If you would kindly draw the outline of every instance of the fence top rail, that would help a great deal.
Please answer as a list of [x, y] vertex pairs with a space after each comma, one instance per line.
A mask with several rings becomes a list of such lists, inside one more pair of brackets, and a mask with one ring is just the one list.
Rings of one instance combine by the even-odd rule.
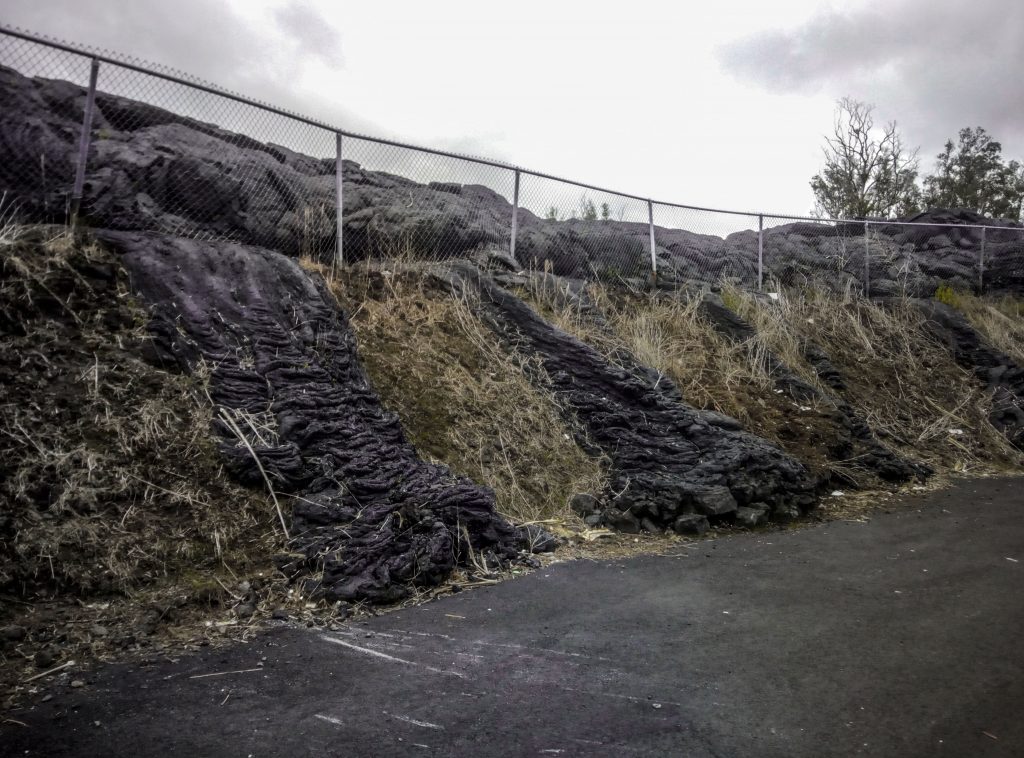
[[839, 219], [714, 208], [657, 200], [521, 167], [510, 163], [353, 132], [329, 124], [226, 89], [179, 70], [83, 44], [71, 43], [0, 23], [0, 34], [21, 39], [131, 70], [220, 96], [346, 137], [479, 164], [512, 171], [646, 203], [685, 210], [790, 221], [805, 221], [826, 224], [851, 224], [917, 226], [965, 226], [973, 229], [1022, 230], [1024, 226], [1006, 226], [948, 223], [913, 222], [865, 219]]
[[972, 229], [989, 229], [1005, 231], [1024, 231], [1024, 226], [1004, 226], [949, 222], [909, 222], [903, 221], [873, 220], [869, 219], [867, 220], [849, 220], [841, 222], [843, 223], [864, 223], [868, 225], [884, 226], [894, 225], [898, 226], [923, 227], [933, 227], [956, 228], [960, 227]]
[[386, 139], [348, 131], [332, 125], [223, 88], [183, 72], [168, 67], [165, 71], [159, 65], [116, 55], [111, 52], [97, 49], [85, 45], [73, 44], [28, 32], [16, 27], [10, 27], [0, 23], [0, 34], [25, 40], [145, 74], [220, 96], [319, 128], [353, 138], [403, 148], [515, 171], [515, 166], [503, 162]]
[[840, 219], [820, 217], [764, 213], [752, 215], [759, 215], [766, 219], [789, 221], [803, 221], [824, 224], [831, 224], [881, 226], [936, 227], [953, 228], [986, 229], [1005, 231], [1024, 231], [1024, 225], [1009, 225], [1003, 226], [987, 224], [976, 224], [968, 222], [918, 222], [878, 219]]

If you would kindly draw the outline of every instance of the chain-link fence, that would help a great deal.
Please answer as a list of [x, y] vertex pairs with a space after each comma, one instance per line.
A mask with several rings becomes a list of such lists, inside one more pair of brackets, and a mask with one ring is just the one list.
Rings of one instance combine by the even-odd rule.
[[942, 284], [965, 290], [1020, 291], [1024, 284], [1024, 229], [963, 214], [910, 222], [833, 220], [726, 211], [658, 202], [493, 161], [356, 134], [225, 91], [181, 73], [112, 54], [0, 27], [0, 186], [5, 212], [33, 222], [74, 223], [79, 217], [91, 225], [242, 242], [337, 264], [372, 259], [466, 259], [518, 269], [544, 270], [568, 277], [666, 287], [736, 285], [764, 290], [815, 284], [879, 295], [930, 295]]

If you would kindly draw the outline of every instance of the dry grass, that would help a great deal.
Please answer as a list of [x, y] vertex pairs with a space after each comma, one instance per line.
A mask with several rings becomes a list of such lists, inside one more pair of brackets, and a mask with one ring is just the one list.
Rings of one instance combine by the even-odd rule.
[[[348, 313], [358, 340], [360, 357], [385, 406], [399, 416], [406, 433], [421, 454], [495, 490], [498, 510], [517, 523], [550, 519], [575, 520], [568, 503], [576, 493], [602, 494], [606, 479], [601, 463], [582, 451], [554, 398], [536, 388], [528, 377], [542, 368], [507, 350], [474, 313], [473, 304], [430, 285], [427, 277], [417, 272], [393, 273], [404, 266], [393, 264], [388, 271], [372, 271], [364, 267], [349, 267], [338, 278], [330, 278], [327, 269], [319, 267]], [[306, 260], [307, 267], [319, 268]]]
[[1017, 298], [1009, 296], [994, 299], [967, 294], [957, 293], [954, 307], [958, 308], [992, 346], [1008, 355], [1019, 365], [1024, 366], [1024, 302]]
[[229, 483], [221, 470], [215, 443], [210, 435], [211, 407], [195, 379], [162, 371], [141, 361], [138, 348], [145, 338], [145, 314], [131, 303], [122, 274], [107, 283], [87, 278], [96, 267], [114, 269], [114, 259], [94, 247], [79, 247], [65, 234], [41, 238], [39, 230], [2, 246], [2, 277], [0, 281], [5, 336], [0, 344], [5, 391], [0, 402], [0, 457], [4, 474], [0, 490], [6, 505], [0, 543], [0, 587], [25, 597], [72, 591], [82, 596], [95, 593], [129, 593], [205, 567], [226, 572], [243, 571], [260, 559], [265, 565], [281, 539], [273, 531], [273, 510], [263, 496]]
[[674, 381], [687, 401], [699, 408], [716, 410], [748, 423], [756, 421], [757, 409], [751, 406], [751, 394], [771, 394], [773, 386], [762, 341], [757, 337], [742, 343], [734, 343], [715, 330], [701, 310], [701, 293], [680, 294], [678, 298], [616, 291], [601, 284], [590, 285], [588, 293], [604, 315], [607, 328], [603, 328], [576, 307], [534, 291], [528, 299], [557, 325], [598, 348], [611, 361], [618, 362], [620, 351], [625, 350], [643, 365], [656, 368]]
[[[943, 472], [978, 473], [1002, 470], [1020, 463], [1020, 456], [987, 420], [991, 402], [984, 390], [923, 327], [923, 316], [907, 302], [885, 307], [863, 300], [854, 293], [838, 294], [811, 289], [785, 292], [779, 301], [767, 300], [728, 286], [722, 293], [724, 303], [755, 327], [755, 337], [737, 345], [716, 331], [698, 307], [703, 293], [667, 295], [634, 293], [592, 284], [587, 293], [605, 319], [603, 324], [547, 280], [538, 277], [523, 295], [553, 323], [600, 349], [613, 362], [624, 351], [673, 379], [688, 403], [735, 417], [751, 431], [777, 443], [819, 473], [830, 472], [857, 486], [872, 486], [872, 476], [855, 460], [830, 460], [827, 452], [840, 433], [829, 407], [796, 403], [776, 390], [767, 359], [769, 351], [811, 385], [825, 389], [802, 353], [808, 340], [825, 348], [850, 388], [841, 395], [886, 443], [912, 459], [923, 460]], [[1009, 350], [1021, 325], [1006, 307], [988, 306], [990, 333], [999, 334], [1003, 348]]]
[[883, 305], [865, 300], [852, 293], [840, 294], [811, 288], [785, 291], [778, 302], [763, 301], [739, 290], [730, 293], [741, 316], [754, 325], [764, 340], [794, 368], [813, 380], [811, 367], [789, 356], [798, 355], [803, 341], [811, 341], [825, 348], [847, 383], [846, 398], [883, 441], [913, 458], [926, 461], [940, 471], [976, 474], [1020, 464], [1020, 455], [988, 421], [992, 401], [970, 373], [956, 364], [950, 351], [931, 336], [924, 325], [924, 316], [909, 302], [896, 301]]
[[[53, 678], [29, 679], [55, 661], [77, 676], [92, 662], [181, 650], [250, 637], [275, 608], [284, 607], [293, 618], [327, 624], [341, 611], [308, 602], [299, 589], [291, 589], [271, 560], [284, 544], [279, 515], [265, 493], [236, 485], [226, 476], [210, 425], [213, 411], [201, 369], [191, 376], [164, 371], [141, 360], [148, 316], [131, 298], [117, 258], [93, 246], [76, 243], [65, 229], [20, 225], [0, 212], [0, 626], [20, 626], [25, 636], [15, 641], [0, 640], [0, 710], [39, 688], [53, 685]], [[273, 434], [265, 418], [235, 413], [240, 440]]]
[[[586, 294], [599, 308], [604, 323], [580, 308], [580, 301], [565, 297], [547, 280], [539, 279], [522, 295], [543, 315], [564, 330], [593, 345], [612, 361], [621, 361], [623, 351], [672, 379], [689, 404], [736, 418], [750, 431], [775, 442], [822, 476], [839, 476], [843, 481], [868, 483], [871, 473], [862, 471], [855, 461], [840, 461], [830, 457], [829, 449], [836, 446], [837, 429], [829, 405], [795, 401], [777, 389], [768, 358], [770, 345], [760, 333], [738, 344], [717, 331], [700, 308], [703, 292], [679, 293], [675, 296], [636, 293], [592, 283]], [[797, 348], [786, 345], [787, 361]]]

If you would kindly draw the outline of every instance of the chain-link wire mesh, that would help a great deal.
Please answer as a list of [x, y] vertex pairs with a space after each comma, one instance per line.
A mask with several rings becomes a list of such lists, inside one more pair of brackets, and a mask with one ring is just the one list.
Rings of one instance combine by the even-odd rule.
[[[89, 57], [55, 49], [45, 44], [0, 33], [0, 94], [3, 104], [0, 114], [0, 191], [6, 206], [19, 216], [47, 223], [67, 223], [70, 211], [70, 199], [76, 168], [75, 151], [81, 132], [86, 89], [90, 78], [91, 61]], [[48, 112], [49, 107], [62, 109], [60, 116]], [[39, 101], [41, 90], [50, 95], [46, 101]]]
[[881, 296], [895, 295], [932, 296], [940, 285], [945, 284], [959, 291], [976, 292], [981, 290], [981, 256], [982, 240], [985, 230], [965, 226], [959, 227], [925, 224], [906, 225], [879, 222], [868, 224], [867, 232], [871, 294]]
[[683, 285], [705, 285], [716, 287], [726, 284], [755, 288], [758, 283], [758, 216], [710, 211], [654, 203], [655, 236], [657, 247], [657, 277], [662, 286]]
[[331, 257], [335, 246], [336, 215], [335, 171], [336, 138], [333, 132], [220, 95], [111, 64], [101, 65], [92, 131], [94, 152], [90, 154], [82, 210], [92, 222], [115, 228], [127, 225], [176, 235], [239, 241], [277, 249], [291, 255], [306, 255], [319, 260]]
[[522, 267], [569, 277], [610, 281], [651, 280], [651, 268], [649, 211], [647, 201], [524, 172], [521, 176], [520, 202], [516, 242], [516, 258]]
[[863, 223], [814, 220], [798, 217], [766, 216], [762, 217], [763, 231], [763, 274], [764, 288], [774, 290], [785, 287], [819, 287], [839, 291], [849, 290], [863, 292], [866, 272], [864, 265], [866, 248]]
[[[581, 278], [672, 286], [733, 284], [768, 289], [814, 285], [884, 295], [930, 296], [942, 284], [962, 291], [1019, 292], [1024, 286], [1024, 230], [1019, 225], [831, 220], [718, 211], [649, 201], [485, 160], [346, 133], [295, 114], [233, 94], [176, 71], [109, 53], [0, 28], [0, 212], [34, 222], [69, 223], [73, 209], [76, 171], [81, 171], [81, 213], [92, 224], [254, 244], [324, 261], [401, 258], [462, 259]], [[94, 106], [90, 127], [83, 141], [83, 118], [90, 101]], [[98, 65], [95, 89], [89, 88], [92, 65]]]
[[485, 263], [508, 257], [510, 249], [515, 172], [507, 168], [439, 155], [361, 138], [343, 137], [343, 192], [344, 256], [350, 262], [373, 258], [403, 258], [441, 260], [469, 258]]
[[984, 292], [997, 294], [1004, 293], [1024, 293], [1024, 228], [989, 228], [984, 230], [983, 245], [979, 250], [982, 288]]

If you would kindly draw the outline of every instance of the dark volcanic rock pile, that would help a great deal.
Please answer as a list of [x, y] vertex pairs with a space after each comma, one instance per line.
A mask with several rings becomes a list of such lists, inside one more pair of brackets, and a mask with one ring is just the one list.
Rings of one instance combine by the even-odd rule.
[[[336, 245], [334, 157], [315, 158], [153, 106], [99, 92], [82, 209], [93, 226], [227, 239], [272, 248], [288, 254], [332, 255]], [[489, 258], [507, 255], [512, 211], [508, 198], [480, 184], [418, 183], [400, 175], [411, 155], [394, 152], [386, 166], [395, 173], [370, 170], [351, 161], [344, 162], [344, 245], [349, 261], [408, 247], [428, 258]], [[0, 188], [28, 219], [64, 222], [82, 119], [84, 89], [67, 82], [28, 78], [0, 66]], [[983, 219], [967, 211], [938, 211], [913, 218], [917, 222], [966, 224], [964, 230], [871, 224], [870, 286], [873, 294], [930, 296], [942, 282], [968, 289], [976, 288], [981, 264], [981, 233], [969, 227]], [[545, 268], [561, 276], [646, 279], [651, 268], [647, 224], [604, 220], [548, 220], [520, 208], [515, 267]], [[814, 279], [833, 287], [860, 286], [864, 273], [864, 225], [853, 223], [838, 226], [801, 222], [766, 227], [764, 238], [765, 277], [791, 285]], [[757, 233], [746, 229], [723, 237], [656, 226], [656, 249], [660, 281], [716, 283], [725, 277], [749, 286], [757, 282]], [[984, 222], [1017, 228], [987, 232], [984, 267], [987, 290], [1024, 291], [1024, 230], [1007, 222]], [[317, 144], [333, 143], [333, 134], [308, 132]], [[295, 134], [312, 128], [282, 122], [282, 133]], [[703, 228], [711, 217], [693, 212], [692, 229]], [[551, 202], [534, 188], [537, 202]]]
[[710, 519], [734, 519], [751, 525], [772, 519], [788, 522], [814, 504], [814, 482], [804, 466], [765, 440], [743, 431], [735, 420], [687, 405], [671, 381], [622, 354], [619, 365], [611, 363], [592, 347], [563, 332], [541, 318], [521, 300], [466, 265], [451, 270], [455, 286], [479, 294], [480, 315], [515, 349], [539, 359], [544, 375], [537, 377], [556, 397], [580, 431], [580, 444], [609, 459], [611, 476], [609, 502], [600, 515], [604, 523], [622, 530], [673, 528], [681, 532], [701, 531]]
[[[152, 306], [153, 358], [196, 371], [202, 363], [210, 370], [210, 395], [217, 405], [233, 411], [275, 489], [290, 495], [292, 548], [297, 554], [285, 571], [321, 576], [322, 589], [331, 600], [386, 602], [402, 598], [414, 586], [438, 585], [472, 550], [493, 566], [517, 556], [520, 537], [509, 523], [495, 513], [493, 492], [436, 465], [424, 462], [406, 440], [396, 417], [382, 408], [359, 363], [351, 329], [329, 293], [287, 257], [259, 248], [132, 233], [102, 232], [101, 240], [122, 252], [134, 286]], [[225, 423], [223, 449], [236, 475], [262, 487], [262, 475], [248, 448], [240, 445]]]

